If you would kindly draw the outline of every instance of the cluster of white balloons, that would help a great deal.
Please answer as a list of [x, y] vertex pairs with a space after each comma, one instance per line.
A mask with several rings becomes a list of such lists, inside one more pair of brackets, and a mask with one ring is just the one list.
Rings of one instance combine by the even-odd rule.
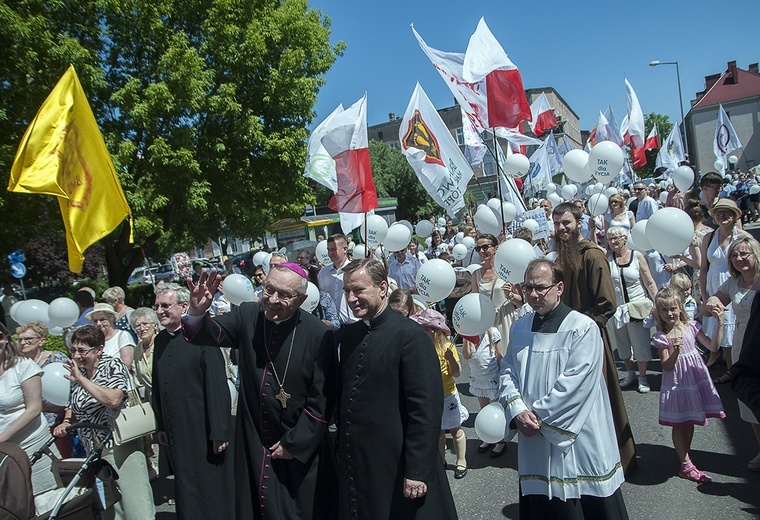
[[589, 154], [580, 148], [569, 151], [564, 157], [562, 163], [564, 173], [572, 180], [581, 183], [588, 182], [592, 177], [601, 181], [609, 181], [616, 177], [624, 165], [625, 157], [621, 147], [610, 141], [603, 141], [595, 145]]
[[503, 224], [513, 221], [518, 215], [518, 209], [513, 203], [506, 201], [503, 202], [496, 198], [488, 199], [486, 204], [479, 205], [474, 216], [474, 221], [475, 227], [479, 232], [498, 236], [501, 232]]
[[10, 315], [13, 320], [22, 325], [36, 321], [41, 322], [47, 326], [50, 334], [58, 336], [63, 335], [63, 329], [69, 327], [75, 323], [79, 317], [79, 307], [72, 299], [60, 297], [53, 300], [50, 304], [38, 299], [21, 300], [13, 304], [10, 309]]

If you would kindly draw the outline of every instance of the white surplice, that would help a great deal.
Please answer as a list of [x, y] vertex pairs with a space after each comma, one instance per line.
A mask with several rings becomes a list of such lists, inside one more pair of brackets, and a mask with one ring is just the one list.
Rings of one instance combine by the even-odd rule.
[[587, 495], [602, 497], [610, 496], [624, 481], [607, 391], [602, 373], [603, 345], [597, 324], [585, 315], [572, 310], [563, 321], [556, 333], [531, 333], [533, 314], [520, 318], [512, 327], [500, 381], [500, 402], [504, 406], [508, 425], [521, 411], [532, 410], [540, 421], [540, 433], [530, 437], [519, 434], [518, 460], [519, 476], [523, 496], [540, 494], [565, 500]]

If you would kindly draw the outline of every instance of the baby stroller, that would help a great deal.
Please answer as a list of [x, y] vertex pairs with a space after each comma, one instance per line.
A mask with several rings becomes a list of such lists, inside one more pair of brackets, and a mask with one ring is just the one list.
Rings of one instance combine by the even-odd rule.
[[[36, 497], [34, 496], [31, 482], [31, 468], [34, 463], [41, 459], [47, 450], [56, 440], [52, 436], [48, 443], [29, 458], [19, 446], [11, 443], [0, 443], [0, 520], [51, 520], [55, 519], [76, 520], [93, 520], [93, 508], [104, 510], [120, 499], [115, 485], [109, 487], [118, 476], [110, 464], [100, 458], [102, 447], [112, 438], [112, 431], [107, 427], [89, 423], [78, 423], [71, 426], [72, 429], [87, 428], [106, 431], [107, 435], [102, 444], [98, 445], [86, 459], [53, 460], [53, 468], [59, 487]], [[37, 516], [38, 506], [45, 512]]]

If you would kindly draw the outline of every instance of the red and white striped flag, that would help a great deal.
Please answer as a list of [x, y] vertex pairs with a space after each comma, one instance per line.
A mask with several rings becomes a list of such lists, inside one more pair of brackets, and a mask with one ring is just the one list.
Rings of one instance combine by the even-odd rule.
[[542, 92], [536, 100], [530, 106], [532, 116], [531, 129], [536, 136], [540, 136], [546, 131], [559, 125], [553, 111], [544, 92]]

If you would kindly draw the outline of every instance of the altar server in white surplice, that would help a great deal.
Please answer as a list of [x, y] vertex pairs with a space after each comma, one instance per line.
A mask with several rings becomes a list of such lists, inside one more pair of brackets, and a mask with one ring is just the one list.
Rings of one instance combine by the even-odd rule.
[[552, 518], [569, 519], [599, 518], [628, 519], [620, 487], [624, 479], [620, 461], [606, 386], [602, 375], [603, 345], [598, 326], [588, 317], [560, 303], [564, 287], [562, 273], [558, 266], [549, 260], [541, 259], [529, 263], [522, 288], [526, 301], [536, 312], [521, 318], [512, 326], [500, 380], [500, 401], [504, 407], [508, 424], [519, 431], [518, 465], [520, 486], [520, 519]]

